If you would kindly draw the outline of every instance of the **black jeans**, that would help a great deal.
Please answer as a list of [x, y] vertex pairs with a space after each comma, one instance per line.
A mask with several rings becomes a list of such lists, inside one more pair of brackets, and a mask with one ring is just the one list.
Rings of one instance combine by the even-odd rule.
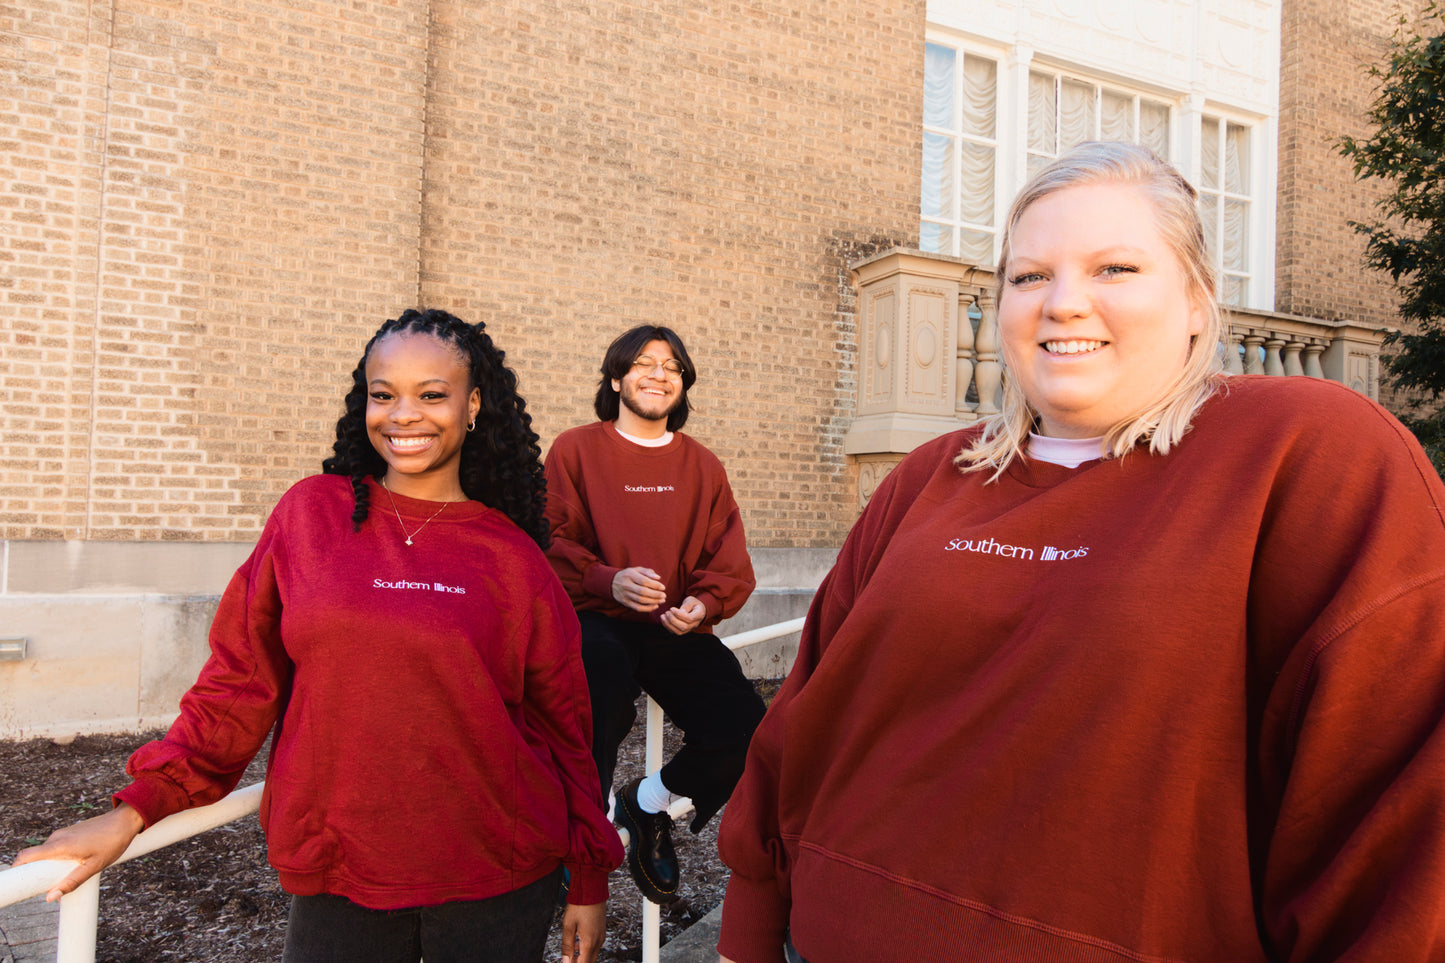
[[692, 798], [696, 810], [691, 829], [697, 833], [727, 800], [741, 775], [750, 739], [766, 709], [732, 652], [709, 632], [676, 636], [658, 624], [626, 621], [584, 611], [577, 612], [582, 632], [582, 655], [590, 693], [593, 722], [593, 750], [604, 800], [612, 783], [618, 748], [636, 722], [635, 700], [645, 690], [684, 733], [683, 747], [661, 769], [663, 783], [674, 793]]
[[426, 963], [541, 963], [563, 875], [562, 868], [520, 889], [487, 899], [387, 911], [369, 909], [336, 895], [293, 896], [283, 955], [283, 963], [414, 963], [425, 958]]

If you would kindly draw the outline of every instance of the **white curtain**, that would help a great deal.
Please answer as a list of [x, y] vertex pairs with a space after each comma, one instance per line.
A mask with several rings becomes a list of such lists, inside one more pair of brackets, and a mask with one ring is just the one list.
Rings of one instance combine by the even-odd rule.
[[1133, 141], [1133, 106], [1134, 98], [1113, 91], [1103, 90], [1101, 96], [1100, 128], [1099, 139], [1107, 141]]
[[1249, 175], [1250, 157], [1249, 130], [1241, 125], [1228, 124], [1226, 130], [1225, 148], [1224, 181], [1225, 188], [1228, 192], [1246, 194], [1250, 192]]
[[1064, 79], [1060, 82], [1059, 113], [1059, 148], [1061, 152], [1082, 142], [1094, 139], [1096, 135], [1096, 106], [1095, 87]]
[[924, 216], [952, 219], [953, 215], [953, 154], [955, 139], [944, 135], [923, 133], [923, 158], [921, 212]]
[[1249, 205], [1246, 201], [1227, 198], [1224, 203], [1223, 232], [1224, 230], [1223, 265], [1226, 270], [1247, 271], [1249, 264]]
[[964, 222], [982, 225], [992, 225], [994, 217], [994, 149], [987, 146], [964, 142], [961, 145], [961, 167], [960, 218]]
[[1207, 189], [1218, 190], [1220, 186], [1219, 169], [1220, 162], [1219, 153], [1219, 122], [1215, 119], [1206, 117], [1202, 119], [1201, 136], [1201, 164], [1202, 186]]
[[1028, 133], [1028, 150], [1053, 156], [1058, 149], [1057, 138], [1057, 107], [1055, 77], [1031, 72], [1029, 80]]
[[956, 52], [951, 48], [927, 43], [925, 50], [924, 125], [950, 130], [954, 130], [954, 103]]
[[993, 138], [996, 127], [996, 97], [997, 91], [996, 64], [990, 60], [965, 54], [964, 65], [962, 115], [961, 128], [963, 132], [986, 138]]
[[1138, 142], [1151, 149], [1162, 158], [1169, 158], [1169, 109], [1166, 104], [1140, 99], [1140, 128]]

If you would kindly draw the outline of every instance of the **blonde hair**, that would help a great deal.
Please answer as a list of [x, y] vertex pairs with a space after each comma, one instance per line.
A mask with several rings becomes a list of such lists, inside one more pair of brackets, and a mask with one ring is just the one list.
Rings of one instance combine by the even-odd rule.
[[[1120, 457], [1147, 439], [1151, 453], [1163, 455], [1184, 436], [1200, 406], [1212, 395], [1222, 379], [1221, 343], [1226, 325], [1215, 295], [1218, 275], [1206, 252], [1202, 227], [1196, 207], [1197, 192], [1176, 169], [1143, 146], [1114, 142], [1084, 143], [1060, 157], [1029, 181], [1012, 203], [1004, 227], [996, 281], [995, 297], [1001, 302], [1010, 261], [1010, 236], [1024, 212], [1036, 201], [1067, 188], [1098, 183], [1134, 184], [1145, 190], [1153, 205], [1158, 229], [1177, 258], [1190, 292], [1196, 297], [1205, 316], [1204, 329], [1194, 337], [1183, 369], [1155, 400], [1105, 433], [1104, 446], [1107, 457]], [[1005, 365], [1001, 411], [983, 420], [983, 432], [954, 459], [964, 472], [993, 469], [989, 481], [996, 480], [1014, 459], [1023, 454], [1037, 416]]]

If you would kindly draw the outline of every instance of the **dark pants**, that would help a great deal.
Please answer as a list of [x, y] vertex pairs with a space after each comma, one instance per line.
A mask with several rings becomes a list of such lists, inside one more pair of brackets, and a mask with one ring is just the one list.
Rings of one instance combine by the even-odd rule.
[[345, 898], [328, 894], [293, 897], [285, 940], [283, 963], [414, 963], [425, 958], [426, 963], [538, 963], [542, 960], [562, 878], [562, 868], [518, 890], [484, 900], [451, 902], [433, 906], [386, 911], [367, 909]]
[[710, 633], [691, 633], [679, 637], [657, 624], [625, 621], [582, 610], [578, 615], [582, 633], [582, 655], [591, 697], [594, 754], [604, 799], [611, 786], [619, 747], [636, 722], [635, 699], [645, 690], [683, 732], [683, 747], [661, 769], [662, 780], [671, 792], [692, 798], [696, 810], [691, 829], [696, 834], [726, 802], [741, 775], [751, 737], [766, 709], [732, 652]]

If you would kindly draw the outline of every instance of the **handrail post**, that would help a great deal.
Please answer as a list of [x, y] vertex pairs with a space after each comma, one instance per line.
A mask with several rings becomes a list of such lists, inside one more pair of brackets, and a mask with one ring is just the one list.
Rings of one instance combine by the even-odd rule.
[[61, 899], [58, 923], [56, 963], [94, 963], [96, 954], [98, 918], [101, 874], [97, 873]]

